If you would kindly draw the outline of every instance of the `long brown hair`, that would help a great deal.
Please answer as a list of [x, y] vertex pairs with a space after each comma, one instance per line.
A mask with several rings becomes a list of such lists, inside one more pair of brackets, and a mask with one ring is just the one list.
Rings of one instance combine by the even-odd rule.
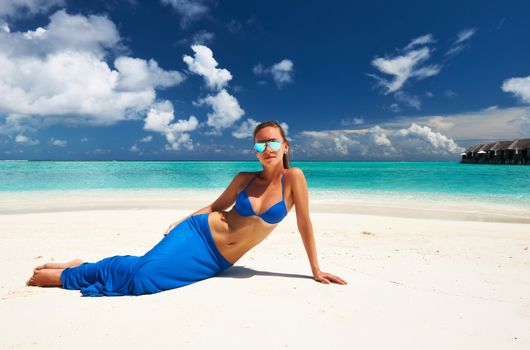
[[283, 165], [285, 169], [291, 168], [290, 167], [290, 145], [285, 135], [285, 133], [283, 129], [279, 123], [275, 121], [266, 121], [261, 123], [256, 126], [253, 132], [253, 138], [255, 142], [256, 133], [260, 130], [266, 127], [273, 127], [278, 128], [284, 141], [285, 142], [289, 145], [288, 150], [283, 156]]

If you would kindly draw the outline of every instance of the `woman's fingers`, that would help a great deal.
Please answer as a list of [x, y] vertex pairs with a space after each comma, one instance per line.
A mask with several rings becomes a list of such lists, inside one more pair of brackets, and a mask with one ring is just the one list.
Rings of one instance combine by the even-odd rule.
[[347, 282], [339, 277], [331, 274], [328, 274], [327, 278], [331, 280], [331, 281], [335, 283], [344, 285], [348, 283]]
[[170, 225], [168, 229], [165, 231], [164, 236], [168, 235], [169, 233], [172, 229], [172, 226], [174, 225]]
[[339, 277], [337, 276], [333, 276], [333, 280], [331, 280], [335, 283], [341, 284], [343, 285], [347, 284], [347, 282]]
[[343, 285], [347, 284], [347, 282], [339, 277], [332, 274], [324, 272], [314, 278], [319, 282], [326, 284], [333, 283], [335, 283]]

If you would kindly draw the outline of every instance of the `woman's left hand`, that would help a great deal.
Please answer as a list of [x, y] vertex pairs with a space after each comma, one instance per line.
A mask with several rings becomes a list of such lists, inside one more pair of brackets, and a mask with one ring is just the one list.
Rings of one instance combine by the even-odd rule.
[[318, 282], [326, 284], [334, 283], [343, 285], [347, 284], [347, 282], [339, 277], [334, 275], [330, 273], [323, 272], [319, 272], [315, 274], [314, 273], [313, 279], [317, 281]]

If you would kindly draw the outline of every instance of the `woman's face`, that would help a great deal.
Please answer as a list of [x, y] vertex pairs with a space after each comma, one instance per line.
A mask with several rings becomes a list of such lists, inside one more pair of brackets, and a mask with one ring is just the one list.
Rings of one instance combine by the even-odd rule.
[[265, 150], [261, 153], [254, 151], [259, 161], [264, 165], [272, 165], [283, 162], [283, 155], [287, 152], [288, 148], [288, 144], [283, 138], [279, 129], [273, 126], [269, 126], [259, 130], [255, 137], [254, 141], [255, 143], [276, 140], [281, 142], [281, 148], [277, 151], [273, 151], [267, 142]]

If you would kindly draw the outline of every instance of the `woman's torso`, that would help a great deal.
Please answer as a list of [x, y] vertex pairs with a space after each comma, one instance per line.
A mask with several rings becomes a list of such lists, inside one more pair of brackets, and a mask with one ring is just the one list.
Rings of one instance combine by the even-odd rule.
[[[208, 217], [208, 221], [213, 238], [219, 251], [229, 262], [234, 263], [247, 252], [262, 241], [273, 231], [277, 224], [267, 223], [263, 218], [256, 215], [246, 216], [240, 215], [233, 207], [228, 211], [219, 211], [210, 213]], [[285, 210], [288, 211], [293, 206], [288, 171], [286, 169], [283, 182], [276, 178], [270, 185], [263, 184], [263, 180], [255, 177], [256, 173], [248, 173], [245, 186], [252, 181], [251, 185], [245, 188], [241, 188], [239, 192], [245, 191], [248, 196], [252, 209], [256, 214], [261, 215], [266, 212], [273, 206], [279, 203], [283, 200], [285, 203]]]

